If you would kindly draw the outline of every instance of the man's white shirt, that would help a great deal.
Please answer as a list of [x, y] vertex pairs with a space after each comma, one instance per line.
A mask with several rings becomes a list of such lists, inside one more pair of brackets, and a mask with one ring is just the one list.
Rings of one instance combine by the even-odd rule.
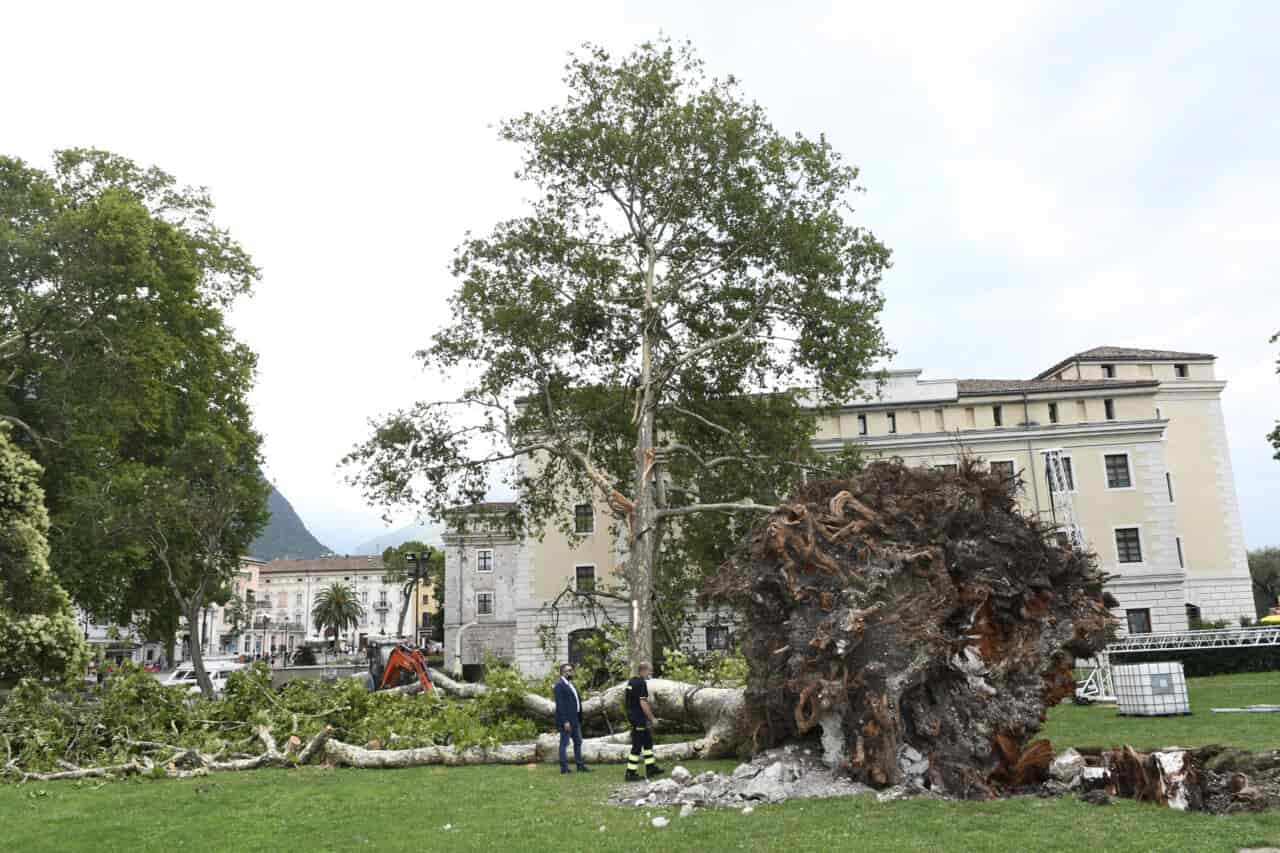
[[581, 704], [579, 695], [572, 683], [572, 682], [562, 676], [561, 681], [569, 687], [574, 696], [577, 707], [577, 710], [580, 715], [581, 712]]

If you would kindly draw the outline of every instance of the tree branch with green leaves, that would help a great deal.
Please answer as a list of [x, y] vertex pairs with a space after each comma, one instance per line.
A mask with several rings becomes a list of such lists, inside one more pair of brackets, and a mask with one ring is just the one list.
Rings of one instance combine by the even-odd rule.
[[723, 513], [756, 513], [773, 507], [801, 472], [839, 469], [850, 460], [823, 458], [811, 448], [820, 412], [848, 402], [875, 361], [890, 354], [878, 321], [881, 279], [890, 253], [871, 233], [849, 221], [858, 175], [824, 138], [782, 133], [770, 124], [763, 108], [743, 97], [734, 78], [711, 79], [690, 46], [662, 40], [617, 57], [590, 45], [568, 61], [564, 102], [502, 123], [501, 136], [522, 150], [520, 177], [536, 191], [526, 215], [498, 223], [489, 235], [465, 237], [454, 258], [453, 318], [418, 355], [431, 373], [474, 377], [460, 400], [471, 405], [424, 403], [376, 423], [373, 435], [344, 459], [370, 501], [390, 507], [408, 505], [438, 519], [502, 486], [520, 495], [520, 523], [537, 532], [552, 524], [574, 537], [564, 507], [597, 493], [627, 534], [624, 578], [631, 606], [630, 640], [632, 661], [651, 657], [658, 572], [668, 551], [707, 568], [726, 544]]

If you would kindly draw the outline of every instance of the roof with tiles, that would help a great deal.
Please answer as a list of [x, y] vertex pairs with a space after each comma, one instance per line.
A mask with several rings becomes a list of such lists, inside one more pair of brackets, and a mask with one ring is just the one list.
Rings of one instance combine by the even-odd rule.
[[1076, 361], [1195, 361], [1216, 360], [1213, 354], [1106, 346], [1100, 346], [1069, 356], [1036, 376], [1037, 380], [1042, 379]]
[[970, 379], [957, 381], [959, 396], [980, 396], [1009, 393], [1044, 393], [1078, 391], [1108, 388], [1153, 387], [1159, 384], [1157, 380], [1097, 380], [1063, 380], [1038, 378], [1030, 380]]
[[356, 556], [328, 557], [313, 559], [281, 559], [268, 562], [261, 566], [260, 571], [270, 573], [325, 572], [383, 570], [383, 564], [381, 555]]

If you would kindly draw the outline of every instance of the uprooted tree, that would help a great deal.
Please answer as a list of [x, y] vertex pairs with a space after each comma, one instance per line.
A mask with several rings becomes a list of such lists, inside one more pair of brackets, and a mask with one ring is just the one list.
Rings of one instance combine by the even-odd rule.
[[1071, 694], [1073, 659], [1090, 657], [1105, 646], [1115, 630], [1094, 555], [1062, 546], [1048, 528], [1022, 514], [1016, 506], [1015, 482], [965, 458], [956, 473], [904, 465], [900, 460], [873, 463], [854, 479], [808, 483], [766, 519], [712, 582], [706, 596], [737, 608], [744, 618], [744, 652], [750, 668], [745, 705], [757, 749], [818, 732], [828, 764], [847, 768], [856, 779], [878, 786], [898, 784], [918, 775], [926, 786], [958, 796], [987, 795], [1027, 773], [1023, 747], [1044, 721], [1047, 709]]
[[568, 98], [562, 105], [504, 122], [501, 136], [523, 148], [521, 175], [538, 193], [527, 215], [501, 223], [487, 236], [464, 239], [452, 267], [460, 285], [452, 300], [454, 320], [419, 355], [431, 374], [476, 377], [458, 397], [422, 403], [382, 420], [371, 438], [345, 458], [370, 501], [384, 505], [411, 505], [424, 515], [443, 519], [453, 507], [481, 503], [497, 475], [520, 494], [521, 520], [537, 530], [556, 522], [571, 540], [576, 533], [563, 508], [594, 497], [625, 535], [630, 662], [652, 658], [656, 590], [667, 588], [672, 606], [681, 606], [698, 580], [696, 571], [678, 583], [687, 566], [718, 565], [735, 533], [724, 516], [770, 510], [801, 469], [840, 469], [840, 460], [816, 455], [810, 444], [820, 406], [847, 401], [871, 363], [888, 352], [876, 317], [883, 302], [877, 288], [890, 252], [847, 218], [857, 175], [824, 139], [782, 134], [770, 125], [762, 108], [741, 98], [733, 79], [709, 80], [689, 47], [661, 41], [616, 59], [597, 47], [571, 59], [567, 69]]

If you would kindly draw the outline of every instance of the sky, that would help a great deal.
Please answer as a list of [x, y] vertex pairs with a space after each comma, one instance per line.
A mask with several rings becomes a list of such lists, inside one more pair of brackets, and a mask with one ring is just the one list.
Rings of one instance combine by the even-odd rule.
[[7, 3], [0, 63], [0, 152], [46, 166], [54, 149], [94, 145], [211, 188], [219, 220], [250, 252], [264, 273], [254, 295], [235, 306], [231, 322], [261, 360], [253, 402], [271, 477], [320, 540], [341, 553], [388, 528], [338, 469], [339, 458], [369, 434], [369, 419], [447, 390], [457, 378], [425, 374], [412, 356], [448, 318], [449, 260], [462, 237], [520, 212], [528, 191], [513, 178], [517, 152], [496, 138], [498, 120], [559, 102], [566, 54], [589, 40], [618, 53], [661, 34], [692, 41], [713, 75], [734, 75], [782, 131], [826, 136], [862, 173], [855, 217], [894, 250], [882, 319], [898, 366], [924, 368], [924, 378], [1027, 378], [1072, 353], [1103, 344], [1215, 353], [1248, 546], [1280, 545], [1280, 469], [1263, 437], [1280, 415], [1280, 387], [1270, 335], [1280, 330], [1280, 85], [1280, 5], [1268, 3], [884, 3], [623, 2], [485, 3]]

